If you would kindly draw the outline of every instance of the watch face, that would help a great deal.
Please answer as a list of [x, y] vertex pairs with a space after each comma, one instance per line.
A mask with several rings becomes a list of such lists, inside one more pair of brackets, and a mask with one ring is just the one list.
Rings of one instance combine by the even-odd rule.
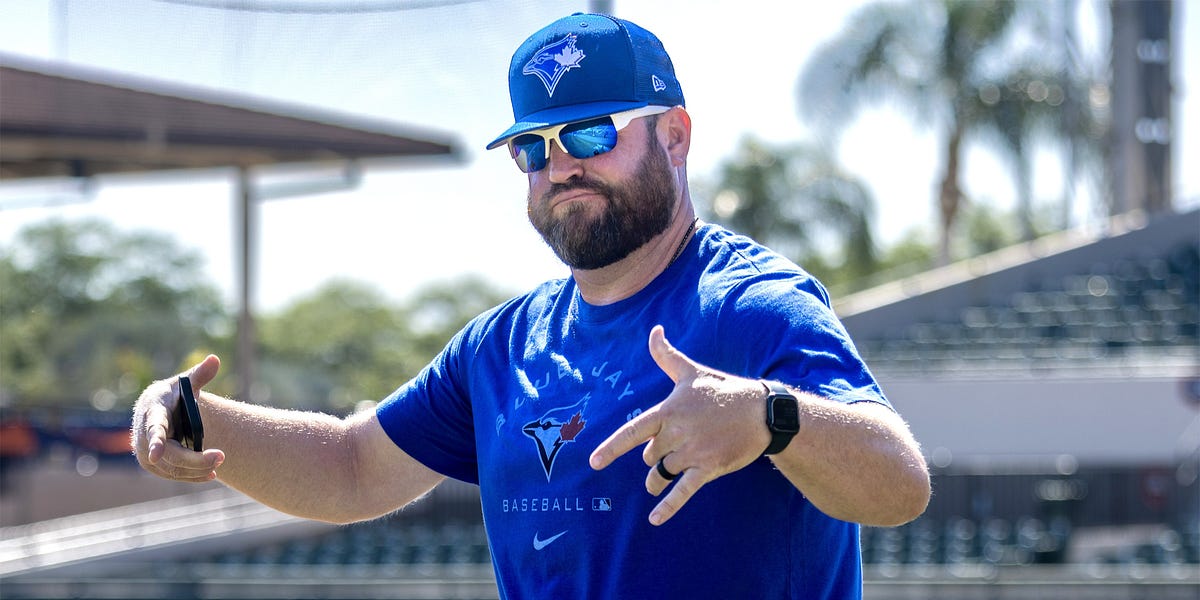
[[770, 428], [774, 431], [786, 433], [795, 433], [799, 431], [799, 422], [798, 407], [796, 399], [790, 396], [774, 396], [772, 399], [771, 408], [769, 416], [770, 420]]

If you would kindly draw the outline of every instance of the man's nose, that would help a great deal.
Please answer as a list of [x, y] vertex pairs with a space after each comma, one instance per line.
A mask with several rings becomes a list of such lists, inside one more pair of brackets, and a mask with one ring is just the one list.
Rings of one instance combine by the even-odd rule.
[[550, 140], [550, 154], [546, 168], [550, 180], [555, 183], [563, 183], [572, 178], [580, 175], [582, 168], [582, 159], [578, 159], [571, 156], [559, 147], [556, 141]]

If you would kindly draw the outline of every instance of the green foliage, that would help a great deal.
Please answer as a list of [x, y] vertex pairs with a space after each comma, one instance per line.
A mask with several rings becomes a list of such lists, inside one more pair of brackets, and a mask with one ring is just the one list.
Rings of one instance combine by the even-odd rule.
[[965, 144], [977, 139], [988, 142], [1012, 163], [1018, 194], [1018, 218], [1024, 240], [1033, 237], [1030, 152], [1033, 139], [1042, 133], [1071, 148], [1073, 172], [1099, 160], [1102, 127], [1101, 109], [1086, 100], [1094, 80], [1067, 59], [1069, 52], [1055, 50], [1062, 47], [1061, 35], [1050, 25], [1046, 5], [1032, 2], [962, 0], [912, 1], [867, 4], [853, 14], [846, 28], [814, 53], [801, 75], [799, 93], [801, 114], [823, 132], [833, 136], [866, 104], [888, 101], [912, 115], [918, 122], [936, 127], [943, 135], [943, 170], [935, 201], [939, 214], [940, 262], [950, 261], [951, 238], [964, 199], [959, 180]]
[[972, 205], [965, 213], [965, 239], [968, 255], [973, 256], [992, 252], [1016, 243], [1019, 239], [1013, 227], [1011, 218], [1006, 218], [996, 210], [986, 205]]
[[[122, 233], [102, 221], [50, 222], [22, 230], [13, 246], [0, 252], [0, 398], [5, 406], [124, 409], [148, 383], [198, 362], [210, 351], [231, 359], [230, 316], [223, 310], [217, 290], [205, 280], [199, 254], [181, 247], [169, 236], [147, 233]], [[360, 399], [378, 400], [419, 372], [469, 319], [508, 297], [477, 277], [444, 282], [416, 292], [411, 302], [396, 306], [367, 284], [334, 280], [276, 314], [259, 318], [260, 383], [271, 391], [271, 404], [335, 412], [349, 412]], [[226, 395], [233, 391], [229, 363], [208, 389]]]
[[879, 284], [922, 272], [935, 266], [937, 250], [933, 235], [926, 229], [918, 227], [907, 230], [900, 239], [886, 250], [880, 264], [880, 270], [874, 277], [872, 283]]
[[435, 284], [418, 291], [403, 309], [409, 327], [414, 333], [412, 342], [414, 355], [419, 358], [422, 365], [442, 350], [451, 337], [469, 321], [476, 316], [510, 298], [512, 294], [496, 288], [484, 279], [471, 275]]
[[848, 284], [876, 270], [876, 249], [871, 230], [874, 211], [873, 199], [862, 181], [840, 169], [823, 147], [807, 145], [772, 146], [752, 137], [745, 137], [734, 155], [721, 164], [715, 193], [705, 210], [731, 229], [754, 238], [796, 261], [828, 285]]
[[359, 399], [356, 394], [381, 394], [377, 379], [383, 366], [397, 363], [396, 353], [407, 343], [409, 336], [397, 310], [389, 306], [378, 292], [362, 284], [344, 281], [335, 281], [325, 285], [311, 296], [298, 300], [278, 314], [259, 320], [259, 341], [262, 352], [262, 377], [272, 392], [272, 403], [308, 408], [336, 405], [341, 408]]
[[209, 343], [208, 329], [216, 327], [224, 317], [216, 289], [204, 281], [201, 262], [196, 252], [182, 248], [171, 238], [158, 234], [117, 232], [109, 223], [94, 220], [71, 223], [54, 221], [22, 230], [13, 248], [5, 248], [0, 258], [0, 393], [6, 404], [30, 406], [85, 406], [90, 402], [104, 409], [131, 404], [137, 393], [155, 377], [178, 370], [186, 354]]
[[263, 381], [271, 390], [271, 404], [342, 413], [350, 412], [359, 401], [381, 399], [419, 372], [468, 320], [507, 297], [476, 277], [438, 284], [418, 292], [408, 304], [393, 307], [379, 291], [365, 284], [348, 281], [329, 281], [312, 295], [296, 301], [279, 313], [259, 320]]
[[905, 232], [898, 242], [891, 246], [885, 254], [882, 263], [884, 269], [910, 268], [913, 273], [928, 269], [934, 264], [936, 249], [931, 240], [932, 236], [922, 228], [914, 228]]

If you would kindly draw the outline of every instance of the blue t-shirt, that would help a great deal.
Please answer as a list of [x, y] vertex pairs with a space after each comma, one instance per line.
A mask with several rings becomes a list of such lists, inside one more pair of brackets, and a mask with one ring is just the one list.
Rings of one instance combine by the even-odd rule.
[[710, 224], [702, 226], [679, 258], [645, 288], [630, 298], [602, 307], [585, 303], [572, 279], [551, 281], [478, 317], [457, 334], [432, 364], [380, 404], [376, 411], [386, 432], [404, 451], [440, 474], [480, 485], [483, 512], [500, 593], [505, 598], [622, 598], [649, 597], [846, 599], [862, 595], [858, 526], [823, 515], [765, 458], [705, 485], [671, 520], [656, 528], [647, 519], [658, 500], [643, 489], [647, 470], [638, 448], [599, 472], [587, 465], [590, 453], [620, 425], [666, 398], [674, 384], [649, 355], [647, 336], [654, 325], [663, 324], [668, 341], [692, 359], [719, 370], [752, 378], [771, 378], [839, 402], [887, 402], [830, 307], [825, 289], [798, 266], [747, 238]]

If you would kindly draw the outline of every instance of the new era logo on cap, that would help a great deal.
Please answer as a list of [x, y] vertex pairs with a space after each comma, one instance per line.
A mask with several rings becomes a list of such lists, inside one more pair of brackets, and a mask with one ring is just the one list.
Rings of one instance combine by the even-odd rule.
[[582, 60], [586, 55], [576, 47], [577, 35], [569, 34], [563, 38], [538, 50], [522, 69], [522, 74], [537, 76], [545, 86], [548, 95], [552, 97], [559, 81], [569, 70], [579, 67]]

